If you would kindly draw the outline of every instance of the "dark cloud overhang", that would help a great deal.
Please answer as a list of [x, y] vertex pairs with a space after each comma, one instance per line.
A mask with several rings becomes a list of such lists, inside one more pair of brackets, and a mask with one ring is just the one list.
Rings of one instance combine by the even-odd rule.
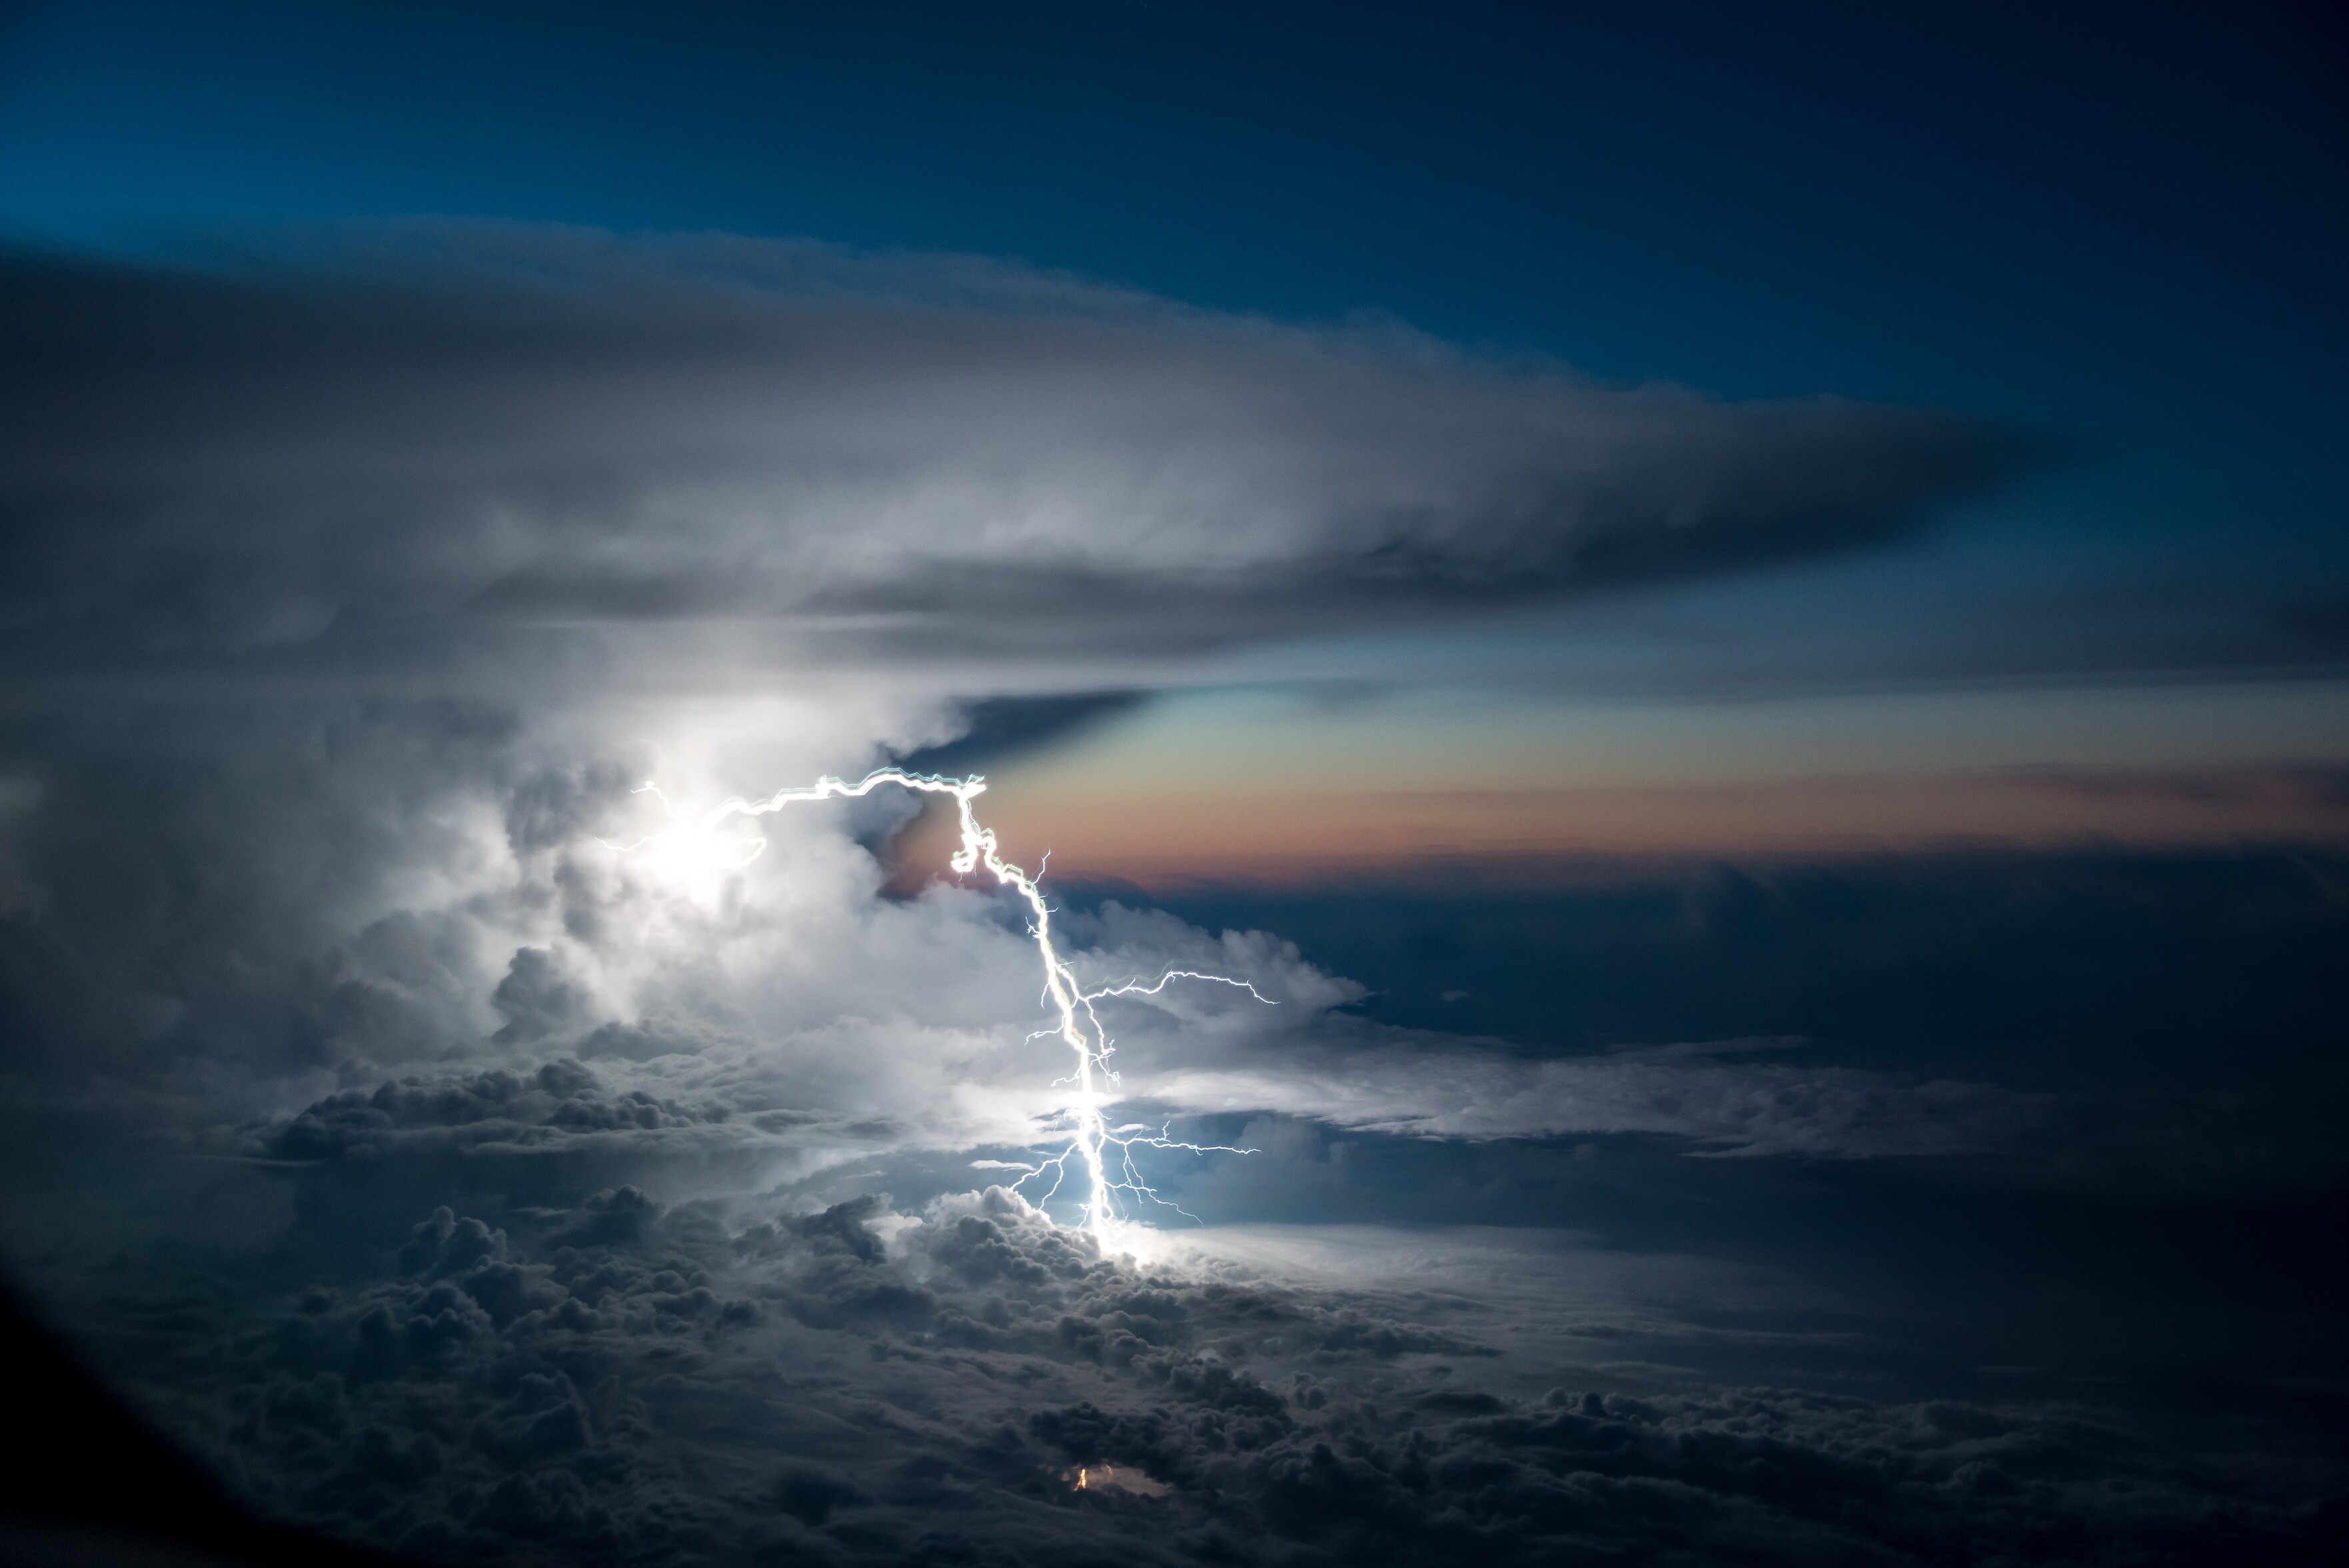
[[2018, 434], [1963, 416], [1820, 399], [1729, 405], [1674, 388], [1605, 389], [1547, 370], [1501, 366], [1412, 338], [1292, 331], [958, 258], [858, 258], [809, 245], [630, 241], [566, 231], [381, 231], [327, 253], [289, 243], [211, 272], [21, 254], [1, 260], [0, 485], [0, 658], [15, 667], [412, 660], [454, 635], [511, 636], [616, 626], [737, 623], [783, 631], [803, 655], [900, 660], [908, 637], [935, 654], [1178, 653], [1271, 636], [1451, 618], [1480, 609], [1759, 566], [1900, 538], [1950, 501], [1990, 489], [2045, 453]]
[[1143, 706], [1149, 694], [1133, 689], [984, 697], [968, 702], [963, 708], [964, 734], [953, 740], [906, 753], [898, 765], [913, 771], [956, 777], [970, 774], [1003, 759], [1071, 739]]

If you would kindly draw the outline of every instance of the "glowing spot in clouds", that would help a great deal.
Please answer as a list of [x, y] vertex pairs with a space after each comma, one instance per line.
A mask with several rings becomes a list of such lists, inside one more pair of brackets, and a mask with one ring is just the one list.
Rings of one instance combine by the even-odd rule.
[[948, 865], [959, 875], [981, 869], [1024, 900], [1044, 975], [1044, 995], [1058, 1021], [1029, 1037], [1059, 1037], [1076, 1057], [1073, 1074], [1054, 1083], [1071, 1086], [1073, 1099], [1059, 1112], [1071, 1140], [1059, 1152], [1031, 1166], [983, 1160], [975, 1168], [1019, 1171], [1018, 1188], [1051, 1173], [1042, 1202], [1056, 1195], [1073, 1161], [1082, 1168], [1090, 1191], [1081, 1206], [1087, 1229], [1106, 1250], [1154, 1253], [1154, 1233], [1122, 1212], [1120, 1194], [1184, 1212], [1157, 1194], [1132, 1162], [1134, 1147], [1247, 1153], [1256, 1150], [1191, 1144], [1136, 1123], [1110, 1128], [1103, 1116], [1099, 1083], [1118, 1081], [1106, 1064], [1114, 1048], [1095, 1004], [1114, 998], [1159, 995], [1175, 979], [1233, 985], [1265, 1005], [1274, 1005], [1246, 980], [1187, 970], [1168, 970], [1155, 982], [1133, 981], [1089, 992], [1082, 990], [1051, 939], [1050, 911], [1035, 879], [1002, 857], [995, 832], [978, 822], [972, 801], [986, 789], [983, 778], [948, 779], [885, 768], [852, 785], [828, 775], [811, 786], [782, 789], [759, 800], [732, 798], [698, 815], [682, 810], [649, 780], [636, 793], [650, 793], [681, 829], [609, 847], [686, 873], [740, 870], [767, 848], [763, 835], [722, 838], [718, 830], [731, 818], [761, 816], [794, 804], [863, 797], [879, 785], [893, 784], [916, 792], [951, 796], [957, 803], [961, 841]]
[[1076, 1491], [1120, 1491], [1146, 1496], [1164, 1496], [1172, 1491], [1171, 1487], [1131, 1468], [1119, 1468], [1107, 1465], [1091, 1465], [1062, 1471], [1062, 1479]]

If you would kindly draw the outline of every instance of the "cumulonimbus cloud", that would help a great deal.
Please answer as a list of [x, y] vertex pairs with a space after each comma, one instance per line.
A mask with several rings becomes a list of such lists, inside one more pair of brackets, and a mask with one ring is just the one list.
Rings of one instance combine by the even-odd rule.
[[[1985, 1559], [2068, 1538], [2174, 1542], [2197, 1557], [2272, 1560], [2319, 1516], [2054, 1411], [1755, 1392], [1661, 1360], [1748, 1331], [1596, 1294], [1590, 1250], [1479, 1299], [1444, 1280], [1268, 1283], [1208, 1253], [1163, 1268], [1106, 1259], [1000, 1181], [1066, 1101], [1019, 916], [976, 886], [891, 902], [846, 810], [761, 818], [773, 850], [723, 877], [620, 849], [662, 821], [641, 778], [704, 801], [952, 738], [940, 701], [1024, 657], [1081, 692], [1112, 661], [1717, 569], [1888, 536], [2015, 461], [2013, 440], [1962, 418], [1823, 401], [1736, 405], [1481, 361], [1396, 332], [1310, 332], [1198, 312], [995, 264], [719, 240], [621, 241], [578, 232], [400, 229], [148, 267], [16, 256], [0, 273], [0, 1139], [15, 1154], [0, 1242], [198, 1452], [270, 1514], [422, 1560], [1194, 1561], [1881, 1557], [1929, 1538]], [[1247, 1119], [1276, 1135], [1226, 1161], [1302, 1217], [1310, 1124], [1346, 1132], [1345, 1146], [1641, 1133], [1711, 1152], [1827, 1157], [1966, 1153], [2032, 1132], [2049, 1109], [2034, 1098], [1776, 1058], [1764, 1040], [1546, 1059], [1344, 1015], [1362, 993], [1282, 940], [1107, 904], [1059, 917], [1088, 985], [1185, 970], [1245, 975], [1274, 1006], [1219, 987], [1123, 997], [1112, 1018], [1133, 1111]], [[832, 673], [678, 703], [610, 700], [636, 655], [675, 655], [680, 628], [739, 676], [821, 657]], [[860, 687], [840, 666], [893, 655], [925, 668]], [[618, 653], [568, 685], [540, 648]], [[195, 702], [155, 682], [190, 670], [226, 685]], [[126, 677], [126, 705], [85, 701], [98, 673]], [[1784, 1376], [1786, 1334], [1739, 1379]], [[905, 1178], [926, 1191], [895, 1208], [870, 1183]], [[504, 686], [429, 689], [494, 666]], [[388, 696], [354, 676], [424, 676]]]
[[1730, 404], [1674, 387], [1607, 388], [1552, 367], [1482, 360], [1396, 328], [1309, 330], [1201, 311], [1003, 264], [720, 238], [624, 239], [577, 230], [413, 226], [268, 240], [193, 263], [136, 265], [22, 253], [1, 261], [0, 653], [16, 662], [386, 655], [469, 634], [718, 624], [757, 627], [774, 648], [826, 657], [1125, 650], [1159, 653], [1723, 569], [1887, 537], [2012, 469], [2024, 449], [2013, 435], [1951, 415], [1821, 398]]

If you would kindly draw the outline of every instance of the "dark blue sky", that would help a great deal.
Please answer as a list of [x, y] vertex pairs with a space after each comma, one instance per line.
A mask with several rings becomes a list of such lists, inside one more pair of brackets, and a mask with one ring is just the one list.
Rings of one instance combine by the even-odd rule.
[[2344, 346], [2342, 54], [2310, 7], [1809, 7], [1789, 18], [1739, 6], [1404, 8], [1306, 9], [1132, 4], [998, 7], [452, 6], [28, 6], [9, 24], [0, 190], [19, 229], [87, 234], [137, 219], [458, 213], [647, 229], [718, 229], [1019, 257], [1215, 306], [1319, 319], [1381, 309], [1442, 335], [1556, 355], [1604, 377], [1674, 377], [1731, 396], [1815, 391], [1959, 404], [2079, 428], [2313, 438], [2340, 406], [2328, 368]]

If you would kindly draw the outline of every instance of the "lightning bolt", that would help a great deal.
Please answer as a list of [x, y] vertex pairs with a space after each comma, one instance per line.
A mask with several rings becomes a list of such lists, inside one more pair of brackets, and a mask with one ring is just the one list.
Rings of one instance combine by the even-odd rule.
[[[682, 810], [650, 780], [634, 793], [651, 793], [670, 817], [708, 840], [730, 819], [765, 816], [793, 805], [860, 798], [885, 785], [955, 799], [961, 841], [948, 865], [959, 876], [981, 869], [1023, 901], [1044, 977], [1043, 1002], [1058, 1022], [1028, 1037], [1058, 1037], [1074, 1056], [1074, 1071], [1054, 1083], [1071, 1085], [1075, 1097], [1061, 1112], [1071, 1139], [1060, 1151], [1025, 1168], [1014, 1188], [1051, 1177], [1039, 1202], [1055, 1197], [1073, 1165], [1082, 1171], [1090, 1192], [1081, 1205], [1085, 1227], [1107, 1253], [1131, 1221], [1125, 1209], [1146, 1202], [1194, 1216], [1160, 1196], [1140, 1173], [1132, 1158], [1136, 1148], [1253, 1154], [1253, 1150], [1198, 1145], [1172, 1138], [1164, 1125], [1154, 1132], [1144, 1124], [1108, 1125], [1101, 1085], [1119, 1080], [1107, 1065], [1115, 1047], [1095, 1005], [1114, 998], [1160, 995], [1176, 979], [1217, 984], [1242, 989], [1260, 1004], [1276, 1005], [1246, 979], [1172, 968], [1151, 983], [1136, 979], [1087, 992], [1054, 944], [1050, 908], [1036, 879], [1002, 856], [997, 835], [978, 819], [973, 801], [987, 789], [983, 778], [952, 779], [883, 768], [851, 784], [829, 775], [806, 787], [786, 787], [761, 799], [730, 798], [698, 815]], [[767, 848], [763, 835], [750, 835], [731, 842], [734, 867], [746, 866]], [[652, 834], [629, 845], [607, 845], [623, 854], [669, 837]]]

